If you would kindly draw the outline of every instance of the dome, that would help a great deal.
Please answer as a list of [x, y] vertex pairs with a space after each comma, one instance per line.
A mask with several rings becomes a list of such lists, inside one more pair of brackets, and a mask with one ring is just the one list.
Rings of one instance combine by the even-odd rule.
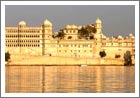
[[43, 24], [46, 25], [51, 25], [52, 27], [52, 23], [46, 19]]
[[125, 38], [128, 39], [128, 37]]
[[120, 39], [124, 38], [123, 37], [119, 35], [118, 38]]
[[82, 27], [83, 26], [78, 26], [78, 29], [81, 29]]
[[133, 34], [131, 32], [129, 35], [130, 38], [134, 38]]
[[96, 20], [96, 23], [102, 23], [102, 22], [98, 17]]
[[74, 25], [70, 26], [74, 29], [76, 29], [78, 27]]
[[19, 25], [26, 25], [26, 22], [25, 21], [21, 21], [20, 20]]
[[72, 26], [68, 25], [67, 24], [66, 29], [70, 29], [71, 27]]

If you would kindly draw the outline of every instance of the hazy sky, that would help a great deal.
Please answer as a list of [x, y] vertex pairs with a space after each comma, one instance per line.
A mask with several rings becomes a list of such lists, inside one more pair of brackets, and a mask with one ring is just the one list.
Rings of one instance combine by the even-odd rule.
[[5, 12], [5, 18], [6, 26], [17, 26], [19, 21], [24, 20], [22, 21], [26, 21], [27, 26], [40, 26], [43, 22], [46, 18], [47, 19], [52, 22], [53, 26], [53, 32], [58, 31], [66, 26], [67, 24], [84, 25], [95, 23], [95, 22], [98, 17], [102, 20], [103, 32], [106, 36], [116, 36], [120, 35], [124, 36], [128, 36], [128, 34], [132, 32], [134, 35], [135, 31], [135, 6], [133, 5], [6, 5]]

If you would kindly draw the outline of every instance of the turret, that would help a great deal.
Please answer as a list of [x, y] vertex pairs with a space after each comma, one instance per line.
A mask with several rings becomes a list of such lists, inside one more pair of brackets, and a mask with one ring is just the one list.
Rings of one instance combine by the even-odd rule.
[[42, 28], [43, 31], [42, 31], [45, 36], [44, 37], [48, 39], [52, 38], [52, 23], [46, 19], [43, 23]]
[[[48, 50], [48, 43], [50, 43], [52, 38], [52, 23], [46, 19], [43, 23], [42, 26], [42, 55], [44, 55], [50, 52], [50, 50]], [[47, 51], [46, 52], [46, 50], [47, 50]]]
[[94, 41], [93, 55], [95, 57], [100, 57], [99, 54], [99, 53], [101, 49], [101, 39], [103, 35], [102, 32], [102, 22], [98, 17], [96, 20], [96, 26], [95, 24], [96, 29], [96, 33], [94, 35], [95, 40]]
[[19, 28], [23, 28], [26, 27], [26, 22], [24, 21], [20, 21], [19, 24]]
[[96, 31], [97, 29], [96, 33], [101, 34], [102, 32], [102, 22], [98, 17], [96, 20]]

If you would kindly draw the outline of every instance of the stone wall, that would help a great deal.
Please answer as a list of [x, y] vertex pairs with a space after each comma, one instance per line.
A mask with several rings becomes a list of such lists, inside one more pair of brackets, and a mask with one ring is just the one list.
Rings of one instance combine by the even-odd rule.
[[[58, 57], [42, 56], [22, 56], [24, 55], [20, 56], [21, 55], [17, 56], [19, 55], [15, 56], [12, 56], [11, 61], [9, 64], [10, 65], [80, 65], [84, 64], [91, 65], [122, 65], [124, 64], [124, 60], [122, 59], [118, 59], [104, 58], [100, 59], [102, 58], [78, 58], [62, 57]], [[21, 58], [19, 59], [16, 58]], [[134, 58], [133, 61], [134, 63]]]

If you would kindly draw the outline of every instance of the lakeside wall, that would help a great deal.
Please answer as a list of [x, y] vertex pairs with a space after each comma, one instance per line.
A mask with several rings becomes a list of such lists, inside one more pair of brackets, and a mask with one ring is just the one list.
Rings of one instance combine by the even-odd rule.
[[[12, 55], [11, 57], [11, 61], [6, 64], [9, 65], [79, 65], [83, 64], [94, 65], [124, 65], [124, 60], [119, 58], [79, 58], [63, 57], [58, 57], [42, 56], [35, 56], [19, 55]], [[134, 64], [134, 59], [132, 59], [132, 63]]]

